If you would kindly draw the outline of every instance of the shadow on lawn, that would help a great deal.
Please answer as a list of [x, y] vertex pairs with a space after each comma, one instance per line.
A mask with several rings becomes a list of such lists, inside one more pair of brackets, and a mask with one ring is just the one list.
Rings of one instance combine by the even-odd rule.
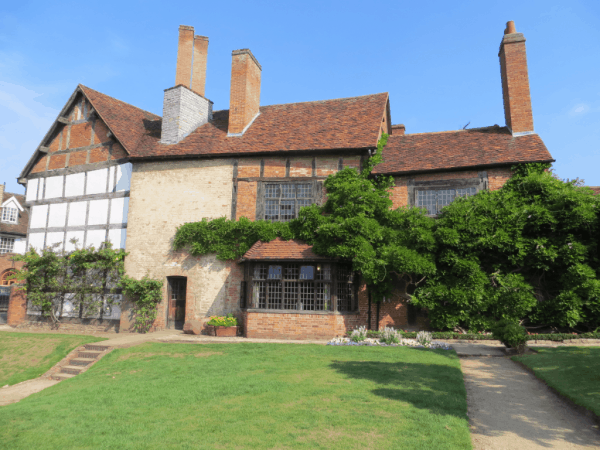
[[445, 365], [427, 364], [420, 364], [405, 362], [351, 361], [333, 361], [330, 368], [351, 378], [368, 380], [382, 386], [371, 391], [376, 395], [392, 400], [409, 403], [420, 409], [426, 409], [435, 414], [446, 415], [452, 415], [461, 419], [467, 420], [466, 399], [461, 370], [458, 368]]

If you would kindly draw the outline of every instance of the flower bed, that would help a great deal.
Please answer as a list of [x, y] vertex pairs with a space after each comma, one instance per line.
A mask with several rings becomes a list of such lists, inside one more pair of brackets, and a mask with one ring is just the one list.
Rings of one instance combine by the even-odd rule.
[[424, 348], [450, 350], [451, 348], [449, 344], [442, 342], [433, 341], [431, 333], [422, 331], [416, 334], [415, 339], [406, 338], [400, 331], [386, 327], [377, 338], [371, 337], [367, 337], [368, 333], [364, 326], [352, 331], [350, 337], [341, 337], [335, 338], [328, 342], [327, 345], [342, 346], [408, 346], [418, 348]]
[[[535, 341], [565, 341], [579, 339], [600, 339], [600, 333], [595, 332], [577, 334], [571, 333], [558, 333], [546, 334], [528, 333], [525, 339]], [[482, 332], [478, 333], [437, 332], [431, 332], [432, 339], [455, 340], [495, 340], [491, 333], [487, 333]], [[367, 338], [379, 339], [382, 332], [373, 330], [367, 330]], [[401, 331], [403, 338], [415, 339], [418, 332]], [[352, 331], [346, 333], [350, 336]]]

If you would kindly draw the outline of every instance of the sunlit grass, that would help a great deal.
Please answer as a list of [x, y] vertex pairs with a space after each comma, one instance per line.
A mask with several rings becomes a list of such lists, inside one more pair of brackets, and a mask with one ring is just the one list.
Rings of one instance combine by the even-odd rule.
[[513, 359], [521, 362], [533, 370], [536, 376], [577, 404], [590, 410], [600, 417], [600, 347], [559, 347], [557, 348], [536, 348], [538, 354], [519, 357], [513, 357]]
[[19, 403], [0, 408], [0, 448], [23, 449], [85, 448], [154, 449], [232, 449], [236, 448], [319, 449], [470, 449], [471, 445], [467, 419], [466, 394], [459, 362], [454, 352], [404, 348], [340, 347], [311, 345], [257, 344], [186, 345], [182, 344], [145, 344], [141, 346], [113, 351], [85, 373], [32, 396]]
[[55, 334], [49, 334], [6, 332], [0, 332], [0, 386], [11, 385], [40, 376], [65, 357], [74, 349], [83, 344], [101, 341], [106, 339], [90, 336]]

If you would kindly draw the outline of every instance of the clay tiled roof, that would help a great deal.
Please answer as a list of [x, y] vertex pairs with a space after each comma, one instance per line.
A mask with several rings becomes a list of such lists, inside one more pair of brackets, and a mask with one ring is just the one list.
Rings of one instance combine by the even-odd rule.
[[594, 193], [594, 195], [600, 195], [600, 186], [588, 186]]
[[25, 207], [25, 199], [24, 195], [10, 193], [8, 192], [4, 192], [2, 197], [0, 200], [0, 204], [4, 203], [7, 200], [14, 196], [19, 203], [24, 209], [24, 211], [19, 211], [18, 222], [17, 224], [11, 224], [0, 221], [0, 233], [6, 233], [19, 235], [23, 236], [27, 236], [27, 229], [29, 221], [29, 211], [27, 207]]
[[508, 165], [525, 162], [550, 162], [554, 161], [540, 137], [536, 134], [513, 137], [507, 128], [495, 125], [491, 127], [443, 132], [397, 135], [391, 135], [383, 153], [384, 161], [375, 167], [373, 174], [395, 174], [447, 170], [463, 168]]
[[293, 239], [286, 241], [279, 237], [269, 242], [258, 241], [244, 254], [243, 258], [251, 260], [331, 260], [331, 258], [326, 257], [315, 254], [312, 250], [312, 246], [307, 244], [302, 241]]
[[242, 136], [227, 137], [229, 110], [214, 112], [212, 121], [199, 127], [178, 144], [168, 145], [160, 143], [161, 118], [84, 86], [79, 85], [94, 107], [118, 140], [122, 143], [132, 158], [197, 156], [234, 155], [289, 151], [375, 148], [382, 118], [387, 109], [388, 93], [332, 100], [264, 106], [260, 108], [260, 114]]
[[111, 131], [123, 146], [128, 153], [132, 154], [140, 145], [142, 138], [153, 136], [160, 139], [160, 124], [161, 118], [158, 116], [106, 95], [85, 86], [78, 85], [90, 101], [92, 105]]

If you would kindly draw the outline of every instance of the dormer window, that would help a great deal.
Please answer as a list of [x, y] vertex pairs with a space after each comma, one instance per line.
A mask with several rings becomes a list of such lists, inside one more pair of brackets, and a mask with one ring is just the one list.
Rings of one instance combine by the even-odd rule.
[[7, 223], [14, 223], [16, 224], [18, 220], [18, 209], [10, 206], [7, 206], [2, 208], [2, 216], [1, 221]]

